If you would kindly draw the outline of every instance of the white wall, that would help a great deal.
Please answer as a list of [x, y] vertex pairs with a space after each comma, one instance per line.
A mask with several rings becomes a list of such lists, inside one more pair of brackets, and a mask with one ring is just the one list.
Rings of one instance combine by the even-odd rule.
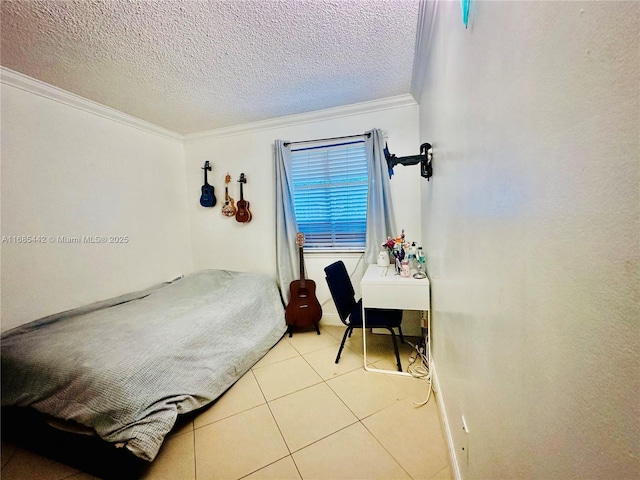
[[[434, 178], [422, 186], [423, 238], [426, 244], [433, 299], [433, 345], [441, 398], [456, 451], [461, 476], [466, 479], [493, 478], [638, 478], [640, 474], [640, 384], [639, 167], [639, 50], [640, 2], [473, 2], [469, 28], [463, 27], [459, 2], [438, 2], [436, 25], [428, 58], [428, 72], [420, 100], [420, 138], [434, 144]], [[470, 428], [468, 458], [459, 449], [465, 441], [460, 419], [464, 415]]]
[[[221, 268], [244, 271], [258, 271], [276, 278], [275, 243], [275, 176], [273, 146], [275, 139], [294, 141], [358, 134], [374, 128], [379, 128], [386, 132], [390, 151], [398, 156], [419, 154], [417, 104], [407, 96], [411, 100], [399, 99], [358, 105], [249, 125], [244, 128], [216, 131], [187, 140], [185, 147], [190, 220], [194, 262], [200, 268]], [[419, 166], [397, 166], [391, 184], [398, 229], [405, 228], [407, 237], [419, 243], [421, 239], [420, 216], [420, 185], [424, 180], [419, 174]], [[213, 167], [209, 177], [219, 203], [224, 200], [224, 177], [228, 171], [231, 175], [230, 194], [237, 202], [239, 195], [238, 178], [243, 171], [248, 179], [243, 192], [253, 216], [251, 223], [242, 224], [221, 215], [220, 204], [210, 210], [199, 205], [200, 189], [203, 180], [201, 168], [206, 160], [210, 160]], [[326, 317], [323, 322], [340, 322], [335, 318], [330, 318], [335, 311], [324, 277], [323, 268], [337, 258], [323, 254], [305, 254], [306, 274], [317, 284], [317, 295]], [[356, 269], [353, 279], [356, 288], [362, 273], [363, 262], [358, 265], [358, 255], [340, 255], [350, 269]]]
[[[2, 330], [7, 329], [43, 316], [146, 287], [192, 270], [185, 192], [184, 151], [181, 141], [162, 137], [3, 83], [1, 89], [2, 96], [1, 233], [3, 237], [1, 265]], [[127, 236], [129, 242], [122, 244], [64, 244], [52, 239], [59, 236], [80, 237], [85, 236]], [[47, 243], [12, 243], [11, 236], [42, 236]]]
[[[391, 152], [399, 156], [418, 154], [418, 106], [410, 95], [194, 135], [184, 142], [118, 122], [118, 116], [95, 114], [93, 106], [49, 86], [18, 76], [18, 84], [28, 83], [25, 90], [12, 84], [15, 76], [4, 71], [11, 81], [2, 83], [2, 237], [2, 330], [40, 317], [141, 288], [196, 269], [213, 268], [263, 272], [276, 278], [273, 143], [275, 139], [303, 140], [361, 133], [372, 128], [381, 128], [387, 135]], [[391, 183], [399, 228], [405, 228], [408, 238], [421, 243], [419, 166], [397, 166]], [[232, 176], [230, 194], [239, 200], [238, 176], [244, 171], [248, 179], [244, 192], [254, 219], [246, 225], [221, 215], [220, 210], [224, 196], [224, 177], [228, 170]], [[307, 275], [318, 283], [318, 295], [326, 314], [325, 323], [340, 323], [325, 283], [323, 268], [337, 257], [324, 254], [306, 255]], [[203, 164], [208, 159], [214, 167], [208, 178], [220, 203], [210, 209], [199, 206]], [[355, 288], [365, 267], [359, 255], [345, 254], [339, 256], [354, 273]], [[126, 244], [84, 243], [84, 236], [127, 236]], [[408, 314], [406, 333], [419, 333], [417, 316]], [[18, 243], [23, 237], [39, 237], [45, 243]], [[61, 236], [81, 243], [62, 243]]]

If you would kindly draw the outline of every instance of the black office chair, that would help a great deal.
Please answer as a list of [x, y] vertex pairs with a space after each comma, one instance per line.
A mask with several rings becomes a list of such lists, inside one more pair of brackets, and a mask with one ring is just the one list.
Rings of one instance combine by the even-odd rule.
[[[362, 328], [362, 299], [356, 302], [354, 289], [343, 261], [337, 261], [324, 269], [328, 286], [341, 320], [347, 327], [342, 340], [335, 362], [338, 363], [347, 337], [351, 335], [354, 328]], [[402, 310], [366, 308], [366, 328], [387, 328], [391, 333], [398, 369], [402, 371], [395, 332], [392, 328], [397, 328], [402, 342], [404, 343], [401, 327], [402, 315]]]

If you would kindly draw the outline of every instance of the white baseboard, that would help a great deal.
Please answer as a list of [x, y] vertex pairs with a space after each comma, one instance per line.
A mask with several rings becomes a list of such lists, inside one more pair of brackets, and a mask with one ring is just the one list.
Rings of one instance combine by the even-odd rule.
[[452, 471], [452, 478], [455, 480], [462, 480], [461, 474], [457, 458], [449, 420], [447, 416], [446, 409], [439, 383], [434, 362], [432, 358], [430, 369], [432, 374], [432, 385], [434, 393], [437, 398], [438, 409], [440, 414], [441, 425], [444, 430], [449, 452], [449, 460]]
[[336, 314], [330, 314], [323, 313], [323, 316], [322, 316], [320, 321], [322, 325], [341, 326], [345, 326], [340, 319], [340, 317]]

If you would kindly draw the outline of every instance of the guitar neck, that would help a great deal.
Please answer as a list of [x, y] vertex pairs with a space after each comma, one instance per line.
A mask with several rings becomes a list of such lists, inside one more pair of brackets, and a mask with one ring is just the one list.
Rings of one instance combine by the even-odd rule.
[[304, 263], [303, 248], [301, 245], [299, 248], [299, 253], [300, 273], [300, 281], [301, 287], [303, 287], [304, 289], [305, 281], [305, 272]]
[[247, 181], [244, 173], [241, 173], [240, 177], [238, 181], [240, 184], [240, 198], [239, 202], [242, 202], [244, 206], [243, 189], [243, 184]]

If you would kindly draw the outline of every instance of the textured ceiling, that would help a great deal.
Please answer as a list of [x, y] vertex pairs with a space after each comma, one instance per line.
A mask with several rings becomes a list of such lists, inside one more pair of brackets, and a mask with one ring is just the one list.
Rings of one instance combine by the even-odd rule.
[[0, 59], [3, 66], [176, 132], [185, 134], [410, 93], [419, 8], [417, 0], [6, 0], [1, 0], [1, 42]]

